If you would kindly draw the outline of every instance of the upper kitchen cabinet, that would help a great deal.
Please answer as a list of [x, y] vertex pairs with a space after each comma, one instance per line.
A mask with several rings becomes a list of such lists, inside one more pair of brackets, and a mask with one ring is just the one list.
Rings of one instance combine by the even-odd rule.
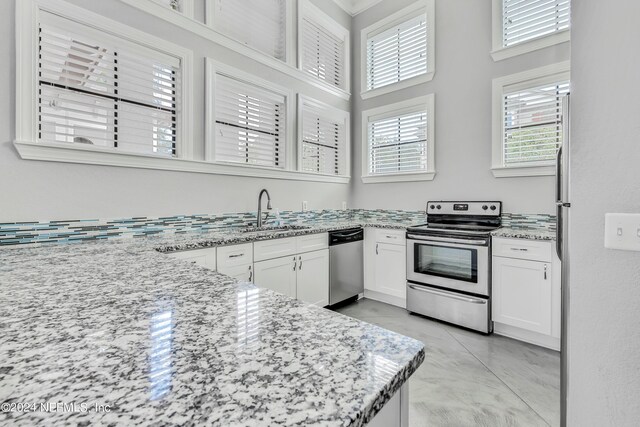
[[571, 10], [570, 0], [533, 0], [529, 1], [515, 0], [492, 0], [492, 56], [495, 61], [501, 60], [569, 41], [570, 37], [570, 20]]

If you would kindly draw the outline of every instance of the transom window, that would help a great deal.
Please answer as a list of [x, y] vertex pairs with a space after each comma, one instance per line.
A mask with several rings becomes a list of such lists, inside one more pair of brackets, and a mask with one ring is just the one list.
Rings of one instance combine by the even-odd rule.
[[503, 0], [502, 9], [503, 20], [502, 27], [503, 31], [502, 36], [502, 42], [504, 47], [508, 47], [540, 37], [546, 36], [560, 31], [569, 29], [570, 25], [570, 0]]
[[49, 143], [66, 143], [107, 148], [125, 152], [174, 157], [177, 153], [178, 100], [179, 94], [181, 65], [179, 59], [149, 48], [110, 35], [70, 20], [43, 11], [40, 16], [38, 46], [39, 53], [38, 68], [38, 141]]

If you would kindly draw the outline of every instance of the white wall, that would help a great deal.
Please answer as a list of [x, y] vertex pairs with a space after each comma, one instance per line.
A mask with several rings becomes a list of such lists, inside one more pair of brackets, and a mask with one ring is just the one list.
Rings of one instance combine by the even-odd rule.
[[[447, 1], [437, 0], [436, 5], [436, 70], [434, 79], [430, 82], [394, 93], [373, 98], [364, 101], [359, 97], [360, 71], [359, 55], [354, 57], [352, 87], [354, 92], [352, 117], [353, 143], [351, 196], [353, 207], [368, 208], [424, 209], [428, 199], [452, 199], [467, 200], [480, 199], [503, 200], [505, 211], [523, 213], [554, 213], [553, 177], [494, 178], [491, 172], [491, 82], [493, 78], [569, 59], [569, 43], [497, 62], [490, 57], [491, 45], [491, 0], [463, 0]], [[436, 150], [436, 178], [430, 182], [363, 184], [361, 180], [361, 111], [421, 95], [435, 92]], [[357, 53], [360, 46], [360, 30], [414, 2], [410, 0], [385, 0], [372, 8], [356, 16], [352, 24], [352, 50]]]
[[619, 0], [613, 8], [610, 2], [590, 1], [574, 1], [572, 20], [572, 133], [571, 166], [570, 282], [568, 414], [569, 426], [637, 426], [640, 421], [640, 253], [604, 249], [604, 216], [606, 212], [640, 212], [640, 83], [639, 77], [640, 3], [636, 0]]
[[[255, 210], [257, 195], [261, 187], [269, 188], [275, 208], [300, 210], [302, 200], [308, 200], [310, 209], [339, 208], [348, 197], [349, 185], [290, 181], [137, 169], [21, 160], [12, 144], [15, 134], [15, 47], [15, 0], [2, 0], [0, 5], [0, 75], [4, 76], [0, 84], [0, 222], [81, 218], [105, 218], [135, 216], [152, 216], [191, 213], [213, 213]], [[194, 135], [197, 156], [204, 158], [204, 57], [208, 56], [259, 75], [348, 111], [350, 103], [265, 66], [179, 28], [168, 28], [165, 22], [115, 0], [88, 1], [71, 0], [71, 2], [154, 35], [188, 47], [194, 51], [195, 126]], [[332, 2], [315, 0], [315, 4], [348, 28], [351, 18]]]

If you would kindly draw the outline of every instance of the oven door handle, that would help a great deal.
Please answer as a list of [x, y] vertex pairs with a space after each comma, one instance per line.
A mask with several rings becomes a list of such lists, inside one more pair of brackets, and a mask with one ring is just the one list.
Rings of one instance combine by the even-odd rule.
[[407, 237], [409, 239], [423, 241], [427, 241], [449, 243], [457, 243], [471, 245], [484, 245], [488, 244], [488, 239], [483, 239], [471, 240], [451, 238], [427, 237], [422, 237], [416, 235], [408, 234]]
[[474, 298], [452, 293], [451, 292], [441, 291], [429, 288], [414, 286], [416, 285], [409, 285], [409, 288], [418, 291], [434, 294], [436, 295], [459, 300], [466, 302], [477, 304], [486, 304], [488, 300], [482, 299]]

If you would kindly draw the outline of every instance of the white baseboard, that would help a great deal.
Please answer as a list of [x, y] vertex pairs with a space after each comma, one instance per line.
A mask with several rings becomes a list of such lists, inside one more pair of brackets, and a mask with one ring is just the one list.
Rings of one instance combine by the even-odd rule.
[[364, 297], [370, 299], [400, 307], [406, 309], [406, 298], [401, 298], [383, 293], [371, 290], [364, 289]]
[[551, 349], [556, 351], [560, 351], [560, 338], [553, 337], [546, 335], [530, 331], [504, 324], [494, 322], [494, 333], [500, 335], [521, 341], [527, 342], [532, 344]]

